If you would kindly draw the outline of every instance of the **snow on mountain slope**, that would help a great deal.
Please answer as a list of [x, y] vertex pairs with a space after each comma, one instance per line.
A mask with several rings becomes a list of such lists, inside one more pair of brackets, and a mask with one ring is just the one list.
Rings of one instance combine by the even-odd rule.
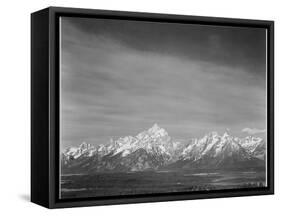
[[249, 136], [245, 138], [240, 140], [240, 143], [243, 148], [252, 156], [261, 159], [265, 160], [266, 145], [265, 141], [261, 138], [257, 137]]
[[128, 136], [120, 138], [115, 141], [111, 140], [109, 144], [103, 144], [96, 146], [89, 144], [83, 143], [77, 148], [70, 148], [65, 151], [62, 156], [64, 168], [73, 169], [78, 166], [81, 160], [87, 160], [92, 157], [95, 158], [101, 158], [92, 165], [91, 169], [97, 171], [115, 170], [138, 171], [150, 169], [155, 169], [168, 163], [171, 159], [171, 149], [173, 148], [173, 144], [167, 132], [156, 124], [154, 126], [146, 131], [139, 133], [136, 137]]
[[217, 168], [241, 166], [259, 166], [265, 158], [265, 142], [262, 138], [254, 137], [247, 137], [242, 139], [233, 136], [227, 131], [221, 136], [216, 132], [212, 132], [199, 139], [193, 139], [189, 141], [179, 141], [173, 140], [168, 134], [166, 130], [155, 124], [151, 128], [136, 135], [135, 137], [131, 136], [122, 137], [114, 141], [111, 139], [109, 143], [97, 145], [83, 143], [78, 147], [72, 147], [67, 149], [62, 155], [62, 170], [68, 170], [93, 171], [140, 171], [163, 168], [172, 164], [174, 167], [185, 168]]

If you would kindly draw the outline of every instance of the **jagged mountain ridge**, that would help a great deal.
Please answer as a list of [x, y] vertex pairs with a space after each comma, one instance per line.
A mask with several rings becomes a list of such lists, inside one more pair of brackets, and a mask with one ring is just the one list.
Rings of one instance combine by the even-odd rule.
[[120, 138], [115, 141], [111, 140], [106, 144], [94, 145], [83, 142], [79, 147], [72, 147], [67, 149], [61, 156], [62, 166], [62, 173], [91, 172], [103, 172], [110, 171], [114, 172], [155, 170], [169, 168], [188, 169], [211, 168], [244, 167], [264, 166], [265, 150], [265, 142], [262, 138], [254, 137], [247, 137], [242, 139], [232, 136], [227, 131], [221, 136], [216, 132], [212, 132], [199, 139], [194, 139], [187, 141], [175, 141], [169, 136], [166, 130], [155, 124], [152, 128], [142, 132], [135, 136], [128, 136]]

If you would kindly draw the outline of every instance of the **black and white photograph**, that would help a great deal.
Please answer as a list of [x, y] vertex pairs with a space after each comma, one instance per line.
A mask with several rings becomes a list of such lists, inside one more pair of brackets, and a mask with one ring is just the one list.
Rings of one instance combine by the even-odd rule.
[[60, 67], [60, 162], [59, 193], [60, 199], [136, 195], [162, 194], [184, 192], [233, 190], [248, 188], [263, 188], [268, 186], [267, 176], [267, 28], [224, 26], [114, 19], [70, 17], [62, 16], [59, 21]]
[[277, 43], [281, 33], [281, 23], [280, 2], [272, 0], [255, 2], [242, 0], [183, 1], [143, 0], [96, 0], [68, 1], [29, 0], [25, 1], [3, 1], [1, 5], [1, 103], [1, 178], [0, 215], [55, 216], [86, 216], [90, 215], [107, 216], [180, 216], [188, 214], [194, 216], [265, 216], [280, 212], [281, 188], [278, 184], [281, 180], [280, 164], [281, 154], [279, 129], [281, 125], [281, 114], [277, 113], [281, 105], [281, 73], [279, 69], [278, 53], [281, 53], [281, 43]]

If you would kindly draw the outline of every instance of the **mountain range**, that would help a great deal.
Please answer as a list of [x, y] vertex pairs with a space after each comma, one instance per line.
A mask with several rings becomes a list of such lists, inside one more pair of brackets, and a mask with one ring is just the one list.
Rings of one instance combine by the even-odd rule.
[[61, 155], [61, 169], [62, 173], [80, 173], [103, 172], [131, 172], [155, 170], [188, 169], [226, 169], [233, 168], [238, 169], [243, 168], [248, 168], [265, 167], [266, 147], [265, 140], [259, 137], [249, 136], [244, 138], [240, 138], [233, 136], [227, 131], [221, 136], [216, 132], [212, 132], [201, 138], [182, 141], [172, 139], [168, 134], [166, 130], [155, 124], [151, 128], [136, 135], [123, 137], [116, 140], [111, 139], [108, 143], [96, 145], [84, 142], [77, 147], [71, 147], [65, 150]]

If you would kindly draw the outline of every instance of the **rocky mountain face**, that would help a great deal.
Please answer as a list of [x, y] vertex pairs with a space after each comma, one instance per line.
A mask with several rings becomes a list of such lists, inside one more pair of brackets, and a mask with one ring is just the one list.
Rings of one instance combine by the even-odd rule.
[[266, 143], [262, 138], [250, 136], [242, 139], [233, 136], [226, 132], [221, 136], [216, 132], [212, 132], [199, 139], [194, 139], [186, 141], [177, 141], [172, 139], [168, 134], [166, 130], [155, 124], [152, 128], [142, 132], [135, 136], [128, 136], [114, 140], [111, 139], [107, 144], [94, 145], [83, 142], [80, 146], [69, 148], [61, 154], [61, 167], [62, 173], [106, 172], [130, 172], [165, 169], [209, 169], [232, 168], [261, 167], [265, 166], [265, 159]]

